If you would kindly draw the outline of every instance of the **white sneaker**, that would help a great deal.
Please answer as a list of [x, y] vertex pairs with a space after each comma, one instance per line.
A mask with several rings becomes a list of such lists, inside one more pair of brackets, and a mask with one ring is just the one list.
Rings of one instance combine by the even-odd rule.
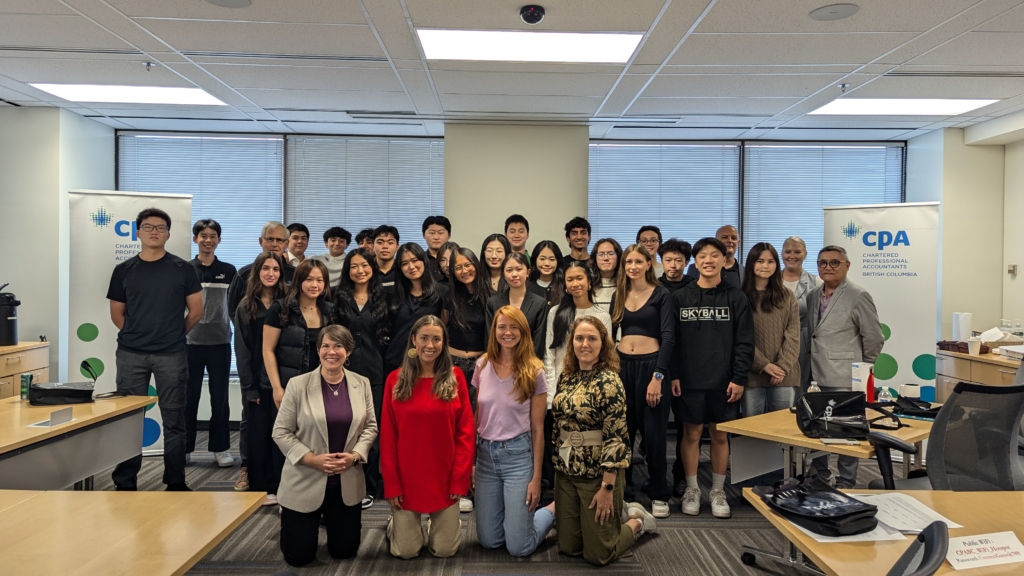
[[651, 512], [654, 518], [668, 518], [670, 515], [670, 510], [668, 502], [657, 500], [653, 500]]
[[278, 504], [277, 498], [276, 494], [267, 494], [266, 498], [262, 505], [263, 506], [274, 506]]
[[459, 504], [459, 508], [461, 513], [468, 513], [474, 511], [474, 505], [473, 501], [467, 498], [461, 498]]
[[681, 500], [681, 511], [685, 514], [694, 516], [699, 515], [700, 511], [701, 491], [699, 487], [687, 487]]
[[214, 455], [218, 466], [223, 468], [232, 467], [234, 463], [234, 459], [231, 454], [227, 450], [222, 452], [216, 452]]
[[731, 510], [726, 497], [724, 490], [720, 489], [712, 489], [709, 494], [709, 498], [711, 503], [711, 508], [713, 516], [720, 518], [731, 518]]
[[633, 502], [626, 505], [628, 513], [629, 519], [635, 519], [640, 521], [641, 525], [640, 530], [636, 535], [637, 538], [644, 534], [656, 532], [656, 523], [655, 516], [651, 515], [641, 504]]

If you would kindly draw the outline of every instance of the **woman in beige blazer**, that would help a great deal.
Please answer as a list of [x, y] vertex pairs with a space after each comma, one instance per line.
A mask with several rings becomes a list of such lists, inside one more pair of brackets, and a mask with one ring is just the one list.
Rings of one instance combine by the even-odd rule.
[[315, 560], [321, 516], [325, 519], [329, 552], [332, 557], [342, 559], [354, 557], [359, 547], [361, 526], [361, 501], [366, 494], [362, 465], [378, 433], [369, 381], [361, 375], [346, 370], [344, 366], [355, 345], [351, 333], [343, 326], [329, 325], [320, 332], [317, 343], [321, 366], [312, 372], [296, 376], [288, 382], [274, 427], [273, 438], [285, 456], [277, 502], [282, 506], [281, 547], [285, 560], [292, 566], [303, 566]]

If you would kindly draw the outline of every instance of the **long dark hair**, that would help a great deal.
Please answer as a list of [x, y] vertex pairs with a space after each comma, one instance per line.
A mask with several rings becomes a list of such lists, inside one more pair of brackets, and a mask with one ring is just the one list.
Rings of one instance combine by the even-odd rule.
[[[459, 247], [452, 252], [449, 258], [449, 275], [451, 288], [447, 292], [450, 314], [449, 321], [462, 330], [470, 330], [466, 320], [465, 308], [475, 305], [485, 305], [490, 295], [490, 279], [484, 277], [484, 271], [477, 257], [470, 249]], [[470, 263], [476, 270], [475, 278], [473, 282], [473, 293], [471, 294], [465, 284], [458, 279], [455, 272], [457, 259], [460, 255], [468, 259]]]
[[[484, 239], [479, 256], [484, 266], [485, 270], [489, 275], [491, 270], [489, 266], [486, 262], [486, 248], [491, 242], [498, 241], [502, 246], [505, 253], [505, 257], [508, 257], [512, 252], [510, 243], [504, 235], [495, 233], [488, 236]], [[499, 278], [503, 277], [503, 273], [504, 257], [499, 265]], [[488, 290], [490, 290], [490, 283], [488, 280]], [[499, 279], [499, 286], [501, 282]]]
[[331, 299], [331, 294], [329, 282], [329, 271], [321, 261], [307, 258], [296, 267], [291, 284], [284, 298], [280, 315], [280, 321], [283, 326], [288, 324], [291, 304], [298, 301], [302, 286], [314, 268], [320, 270], [324, 283], [324, 290], [317, 296], [316, 303], [318, 310], [322, 309], [324, 303]]
[[528, 280], [536, 282], [540, 276], [537, 260], [540, 253], [546, 248], [551, 250], [556, 259], [556, 268], [547, 291], [549, 297], [548, 306], [551, 307], [558, 306], [561, 302], [564, 292], [563, 267], [563, 255], [559, 247], [555, 242], [548, 240], [542, 240], [535, 245], [531, 255], [531, 272]]
[[271, 300], [275, 301], [284, 297], [286, 293], [284, 275], [284, 261], [279, 255], [266, 251], [256, 258], [250, 270], [250, 274], [246, 284], [245, 292], [240, 304], [243, 310], [244, 319], [252, 321], [259, 313], [263, 284], [260, 278], [260, 272], [267, 259], [273, 259], [279, 266], [279, 275], [277, 283], [273, 286]]
[[412, 281], [401, 272], [401, 262], [406, 253], [412, 254], [415, 259], [423, 263], [424, 271], [420, 278], [421, 296], [423, 302], [427, 304], [434, 304], [440, 296], [438, 287], [428, 267], [426, 252], [419, 244], [411, 242], [402, 245], [398, 250], [395, 257], [396, 263], [399, 267], [399, 272], [395, 286], [392, 308], [396, 310], [403, 305], [412, 288]]
[[602, 278], [601, 272], [597, 264], [599, 248], [602, 244], [607, 243], [611, 244], [616, 255], [616, 263], [614, 273], [612, 279], [617, 278], [617, 273], [619, 264], [622, 259], [623, 251], [622, 246], [613, 238], [608, 237], [602, 238], [595, 242], [590, 254], [590, 260], [596, 278], [599, 283]]
[[[753, 309], [768, 313], [782, 306], [785, 300], [788, 291], [782, 281], [781, 263], [777, 251], [770, 243], [760, 242], [751, 247], [746, 258], [744, 276], [741, 285], [741, 289], [747, 296]], [[768, 251], [776, 263], [776, 270], [768, 280], [765, 290], [763, 294], [756, 289], [754, 268], [757, 261], [763, 251]]]
[[372, 317], [375, 323], [378, 342], [382, 345], [388, 344], [390, 329], [390, 312], [388, 298], [381, 284], [380, 272], [372, 253], [368, 249], [358, 248], [349, 252], [344, 261], [339, 286], [336, 290], [334, 311], [337, 323], [348, 328], [352, 325], [352, 310], [355, 305], [353, 296], [355, 285], [351, 278], [350, 269], [352, 260], [356, 255], [362, 258], [370, 265], [372, 273], [368, 285], [369, 298], [365, 306], [369, 306]]
[[[552, 341], [548, 347], [555, 350], [564, 344], [570, 328], [576, 318], [577, 309], [574, 299], [566, 292], [556, 311], [552, 329]], [[574, 268], [578, 268], [583, 271], [588, 282], [587, 298], [592, 305], [594, 304], [594, 288], [595, 280], [594, 275], [590, 268], [582, 262], [573, 259], [564, 270], [563, 274]]]

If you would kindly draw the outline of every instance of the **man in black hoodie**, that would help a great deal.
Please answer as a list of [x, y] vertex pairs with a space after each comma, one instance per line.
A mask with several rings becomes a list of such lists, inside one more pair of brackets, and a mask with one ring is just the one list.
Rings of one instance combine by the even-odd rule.
[[682, 416], [684, 434], [681, 439], [686, 486], [681, 507], [684, 514], [697, 515], [700, 511], [700, 490], [696, 480], [700, 450], [700, 441], [704, 424], [708, 425], [711, 438], [711, 457], [713, 484], [709, 494], [713, 516], [727, 519], [731, 514], [724, 492], [724, 482], [730, 460], [727, 433], [718, 431], [717, 424], [734, 420], [753, 360], [754, 350], [754, 327], [748, 298], [739, 289], [724, 281], [721, 272], [725, 262], [726, 247], [716, 238], [703, 238], [694, 245], [695, 265], [700, 278], [676, 291], [673, 296], [678, 312], [676, 339], [677, 343], [672, 372], [673, 394], [681, 396], [684, 408]]
[[691, 256], [691, 245], [685, 241], [681, 241], [676, 238], [672, 238], [659, 245], [657, 252], [662, 262], [663, 274], [657, 279], [672, 293], [693, 281], [684, 272]]

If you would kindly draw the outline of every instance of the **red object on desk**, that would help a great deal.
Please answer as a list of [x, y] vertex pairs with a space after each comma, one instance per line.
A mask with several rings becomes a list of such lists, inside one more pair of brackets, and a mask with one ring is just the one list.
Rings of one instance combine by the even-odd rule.
[[875, 389], [874, 380], [873, 369], [870, 369], [869, 376], [866, 388], [867, 402], [874, 403], [875, 401]]

